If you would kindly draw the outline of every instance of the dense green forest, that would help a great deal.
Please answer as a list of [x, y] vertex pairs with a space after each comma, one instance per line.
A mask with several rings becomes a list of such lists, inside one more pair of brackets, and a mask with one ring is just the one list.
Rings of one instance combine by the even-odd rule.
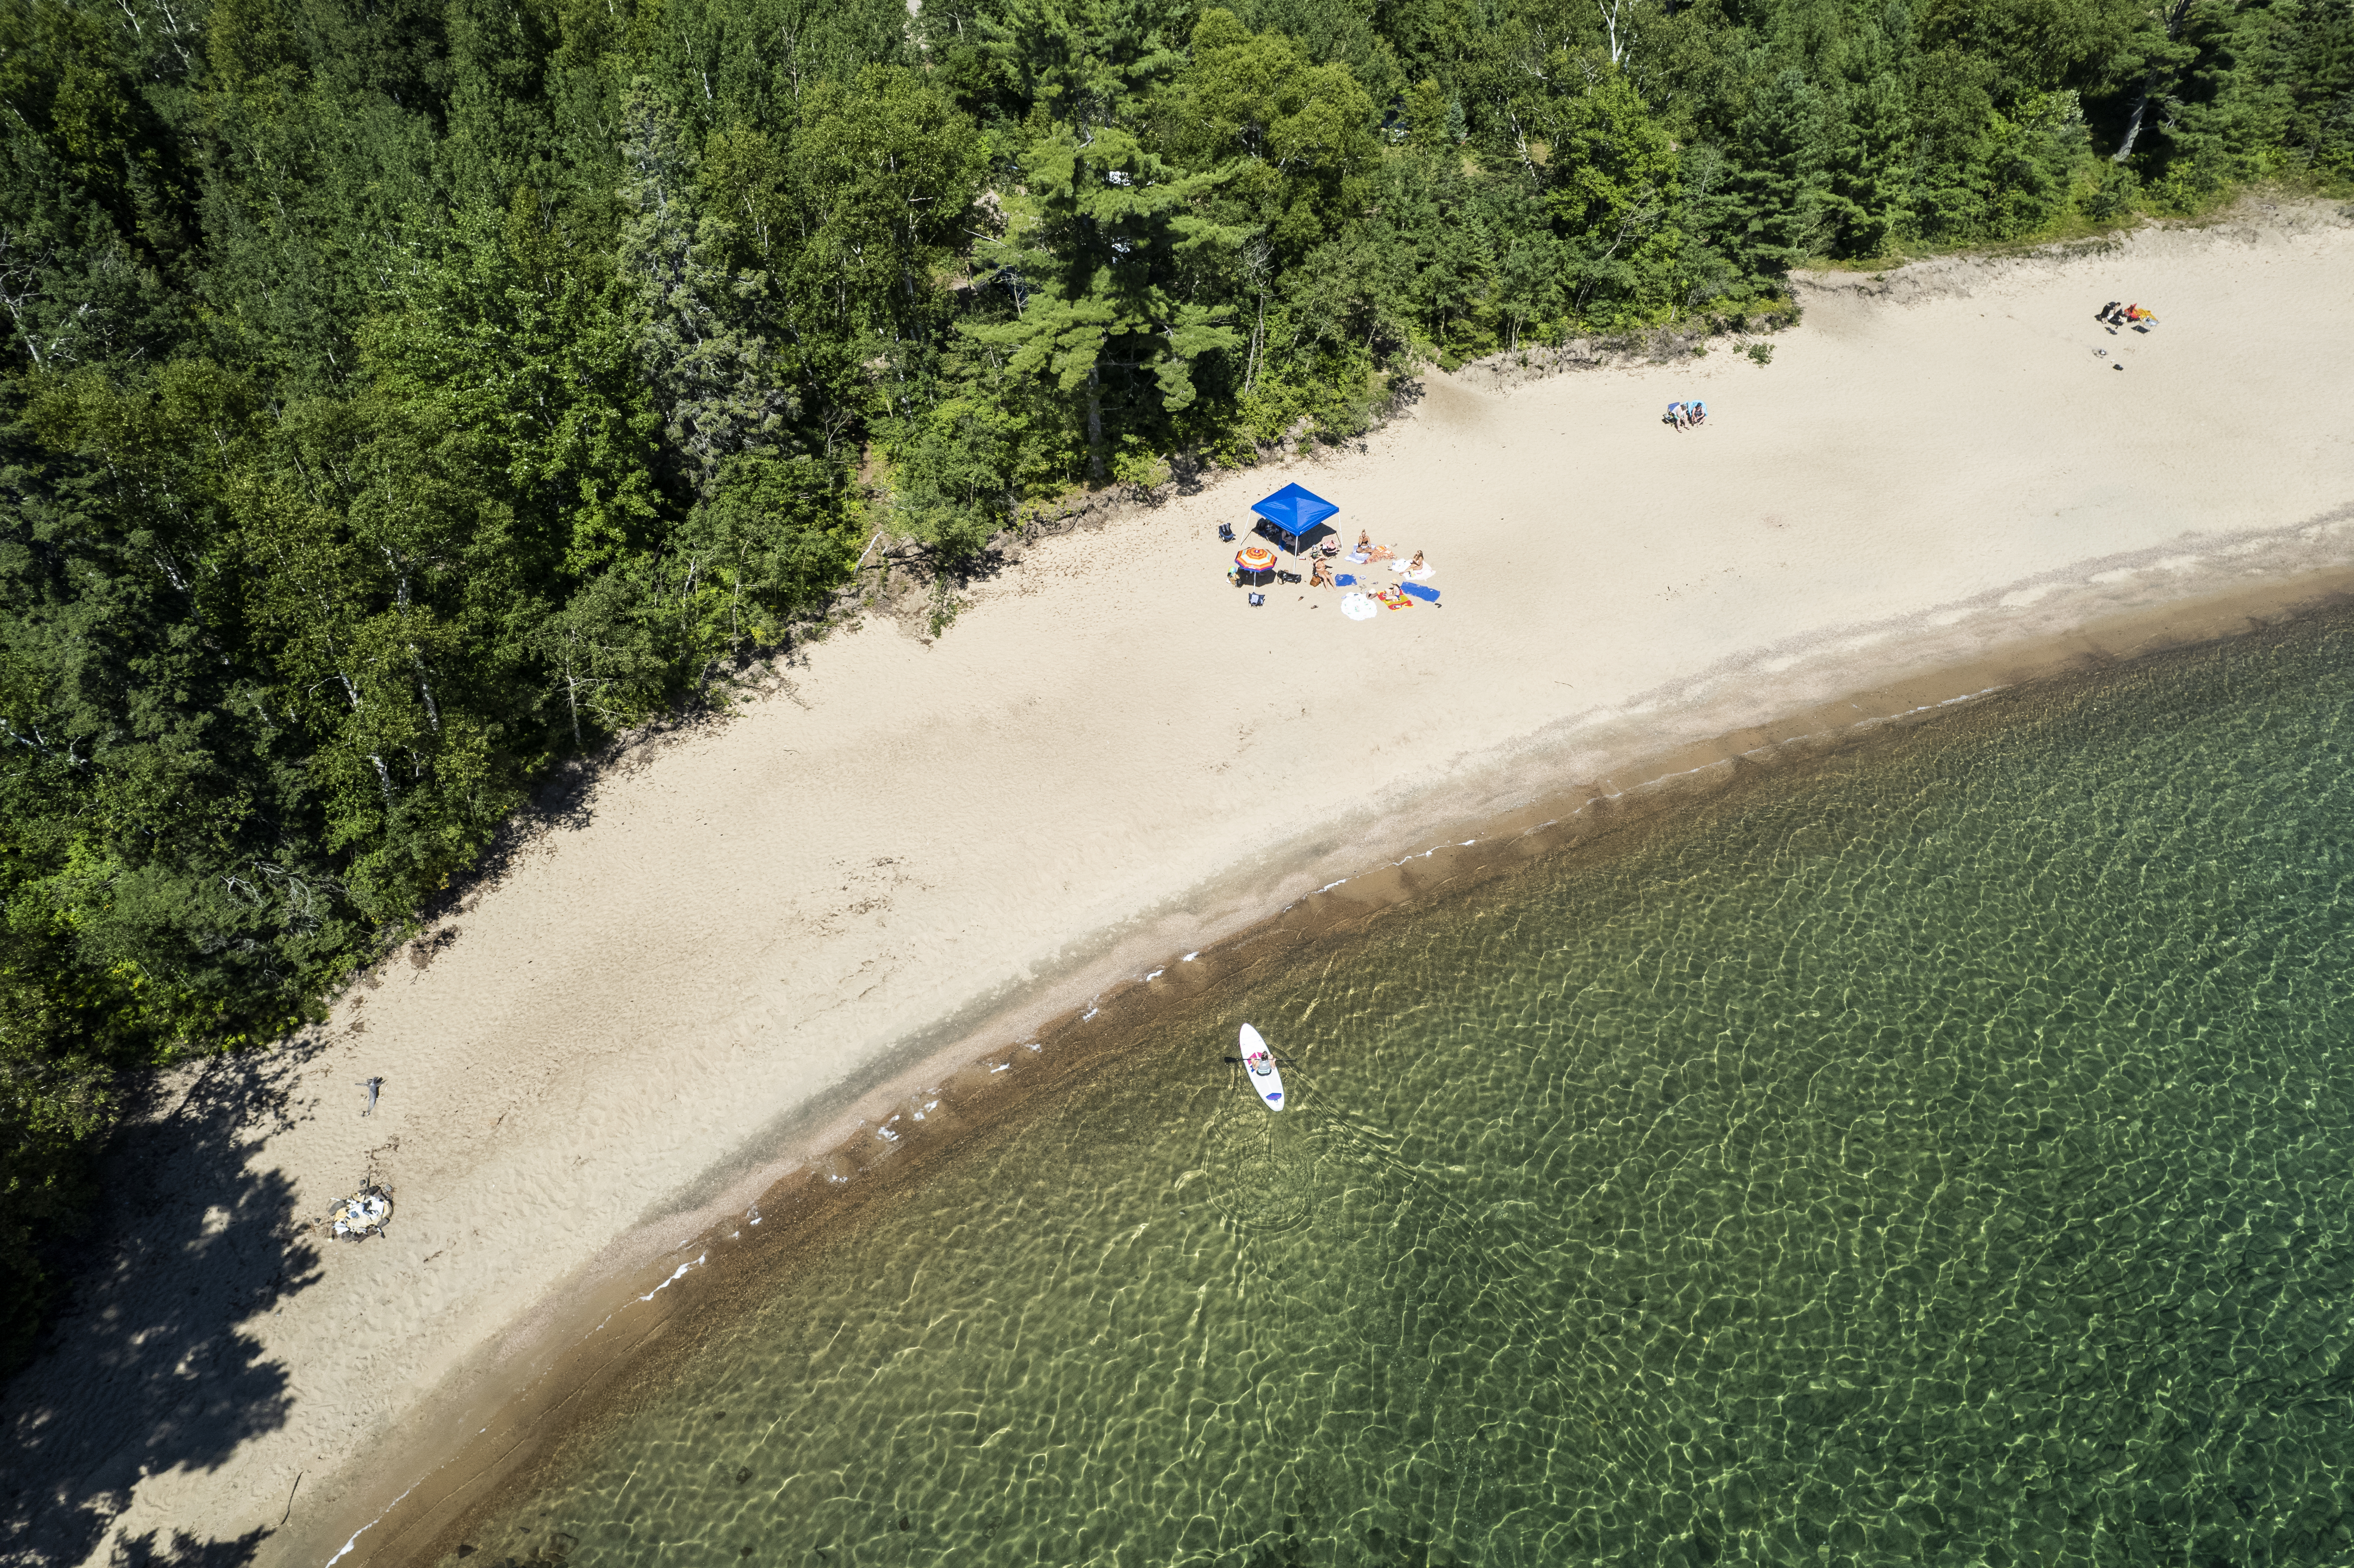
[[1771, 313], [1793, 261], [2029, 238], [2203, 204], [2255, 177], [2335, 183], [2354, 173], [2354, 0], [1, 0], [0, 173], [0, 1361], [21, 1350], [40, 1309], [43, 1241], [76, 1211], [122, 1069], [278, 1033], [463, 869], [551, 760], [698, 698], [841, 586], [877, 534], [922, 541], [951, 567], [1033, 500], [1086, 486], [1152, 483], [1169, 457], [1246, 463], [1268, 443], [1359, 431], [1398, 371], [1579, 334]]

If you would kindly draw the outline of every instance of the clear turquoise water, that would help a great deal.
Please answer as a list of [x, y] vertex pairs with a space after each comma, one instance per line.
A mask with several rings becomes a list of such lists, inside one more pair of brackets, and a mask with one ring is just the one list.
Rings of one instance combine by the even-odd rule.
[[[2019, 694], [1686, 812], [1605, 856], [1567, 853], [1455, 900], [1410, 911], [1150, 1040], [1125, 1065], [1034, 1106], [866, 1217], [564, 1451], [533, 1496], [471, 1536], [469, 1557], [616, 1564], [844, 1564], [2311, 1563], [2354, 1562], [2354, 1063], [2349, 1059], [2354, 634], [2310, 622], [2263, 640], [2170, 657], [2074, 690]], [[1247, 1017], [1295, 1058], [1296, 1110], [1269, 1118], [1216, 1060]]]

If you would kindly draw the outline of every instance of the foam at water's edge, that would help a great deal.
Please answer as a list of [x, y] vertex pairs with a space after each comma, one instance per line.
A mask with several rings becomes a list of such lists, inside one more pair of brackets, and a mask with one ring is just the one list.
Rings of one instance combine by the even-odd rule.
[[[1903, 662], [1873, 639], [1879, 658], [1872, 669], [1851, 657], [1857, 628], [1837, 629], [1806, 642], [1773, 683], [1727, 685], [1728, 671], [1704, 671], [1678, 687], [1511, 746], [1450, 779], [1370, 806], [1353, 830], [1272, 874], [1261, 870], [1188, 902], [1216, 913], [1181, 956], [1167, 940], [1171, 911], [1129, 923], [1167, 946], [1144, 951], [1125, 930], [1078, 946], [1059, 980], [1011, 983], [891, 1054], [870, 1071], [864, 1092], [841, 1097], [830, 1122], [792, 1129], [807, 1136], [786, 1156], [737, 1160], [745, 1169], [695, 1208], [658, 1220], [664, 1234], [690, 1220], [708, 1238], [750, 1206], [848, 1188], [898, 1140], [874, 1136], [891, 1103], [917, 1084], [958, 1075], [970, 1094], [1030, 1076], [975, 1053], [989, 1039], [1053, 1044], [1059, 1031], [1172, 973], [1198, 988], [1215, 982], [1221, 964], [1303, 904], [1310, 924], [1359, 916], [1518, 862], [1531, 840], [1572, 841], [1595, 830], [1594, 810], [1626, 809], [1731, 777], [1727, 768], [1842, 744], [1875, 727], [1916, 719], [2017, 682], [2244, 630], [2266, 617], [2335, 600], [2354, 589], [2354, 574], [2340, 563], [2343, 514], [2229, 543], [2233, 573], [2245, 572], [2251, 555], [2264, 556], [2280, 575], [2236, 591], [2186, 598], [2180, 545], [2168, 551], [2163, 592], [2119, 598], [2159, 563], [2094, 561], [2036, 598], [2031, 612], [2009, 608], [2018, 584], [1913, 639]], [[632, 1297], [648, 1303], [681, 1280], [684, 1266], [648, 1290], [641, 1260], [589, 1283], [538, 1317], [530, 1339], [484, 1357], [443, 1406], [498, 1438], [488, 1449], [467, 1444], [441, 1465], [392, 1467], [410, 1480], [396, 1502], [462, 1458], [486, 1463], [438, 1489], [443, 1501], [476, 1489], [539, 1443], [518, 1402], [546, 1416], [567, 1409], [569, 1391], [546, 1387], [546, 1379], [578, 1375], [582, 1388], [599, 1375], [575, 1364], [586, 1341], [613, 1321], [614, 1302]], [[425, 1415], [411, 1424], [446, 1431], [477, 1426]], [[419, 1455], [446, 1446], [421, 1435], [407, 1445]], [[1400, 854], [1378, 843], [1419, 841], [1427, 847]], [[627, 1347], [588, 1360], [609, 1372]], [[622, 1338], [634, 1340], [660, 1328], [660, 1319]], [[438, 1508], [419, 1510], [417, 1527], [429, 1526]], [[409, 1542], [387, 1541], [381, 1550], [408, 1552]], [[647, 1245], [614, 1252], [643, 1260]]]
[[653, 1289], [640, 1298], [641, 1301], [652, 1301], [656, 1295], [684, 1278], [692, 1268], [706, 1261], [707, 1254], [700, 1255], [691, 1263], [680, 1265], [673, 1272], [655, 1286]]
[[425, 1482], [421, 1481], [414, 1483], [398, 1496], [377, 1516], [360, 1527], [327, 1562], [328, 1568], [355, 1549], [361, 1537], [378, 1523], [396, 1507]]

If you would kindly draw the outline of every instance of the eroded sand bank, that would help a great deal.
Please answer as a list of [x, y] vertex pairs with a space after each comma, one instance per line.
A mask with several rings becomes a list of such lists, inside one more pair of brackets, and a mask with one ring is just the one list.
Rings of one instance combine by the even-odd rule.
[[[808, 648], [735, 717], [642, 750], [418, 948], [343, 1001], [328, 1027], [265, 1058], [179, 1076], [125, 1141], [118, 1202], [57, 1345], [7, 1391], [10, 1545], [38, 1561], [105, 1560], [120, 1541], [250, 1542], [261, 1561], [321, 1562], [414, 1478], [408, 1467], [548, 1354], [567, 1301], [668, 1277], [674, 1247], [849, 1128], [874, 1097], [1147, 972], [1278, 906], [1543, 795], [1639, 783], [1637, 764], [1826, 710], [1965, 694], [2013, 665], [2119, 647], [2085, 627], [2190, 637], [2339, 586], [2354, 564], [2354, 435], [2333, 412], [2354, 393], [2354, 321], [2310, 307], [2354, 277], [2354, 226], [2319, 210], [2197, 231], [2148, 231], [2103, 253], [1930, 266], [1808, 284], [1807, 318], [1762, 369], [1724, 351], [1670, 366], [1570, 374], [1506, 390], [1482, 373], [1431, 378], [1415, 413], [1337, 458], [1223, 480], [1196, 496], [1032, 546], [931, 646], [880, 620]], [[1255, 611], [1225, 581], [1214, 526], [1288, 477], [1339, 501], [1344, 525], [1433, 559], [1444, 603], [1350, 622], [1330, 595], [1285, 587]], [[354, 1248], [295, 1230], [373, 1172], [399, 1196], [391, 1236]], [[2112, 297], [2157, 309], [2156, 333], [2110, 336], [2090, 319]], [[1705, 397], [1711, 426], [1680, 436], [1658, 420], [1670, 397]], [[380, 1107], [363, 1120], [357, 1079], [381, 1075]]]

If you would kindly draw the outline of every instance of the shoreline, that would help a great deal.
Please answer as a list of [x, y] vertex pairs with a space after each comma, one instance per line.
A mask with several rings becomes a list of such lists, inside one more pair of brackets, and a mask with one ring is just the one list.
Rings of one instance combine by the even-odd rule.
[[[1036, 1109], [1075, 1080], [1116, 1063], [1122, 1046], [1263, 964], [1288, 960], [1392, 915], [1465, 894], [1543, 859], [1610, 853], [1627, 833], [1671, 825], [1678, 814], [1740, 789], [1774, 788], [1784, 778], [1969, 705], [2063, 683], [2095, 683], [2168, 652], [2211, 646], [2354, 607], [2354, 565], [2267, 587], [2154, 606], [1797, 711], [1779, 724], [1725, 734], [1613, 770], [1616, 778], [1543, 790], [1485, 826], [1458, 823], [1431, 832], [1473, 831], [1323, 885], [1157, 965], [1074, 999], [1071, 985], [1053, 989], [1059, 1012], [1034, 1017], [1056, 1003], [1030, 1000], [1002, 1011], [856, 1105], [853, 1130], [835, 1125], [827, 1145], [760, 1177], [768, 1185], [747, 1198], [743, 1182], [698, 1212], [700, 1228], [653, 1265], [653, 1279], [615, 1277], [551, 1328], [536, 1375], [505, 1400], [452, 1455], [416, 1472], [412, 1485], [321, 1561], [334, 1561], [366, 1540], [366, 1561], [423, 1566], [445, 1559], [481, 1520], [534, 1489], [539, 1470], [610, 1414], [610, 1399], [650, 1359], [677, 1359], [748, 1295], [758, 1296], [798, 1259], [826, 1247], [931, 1167]], [[928, 1104], [931, 1116], [919, 1130], [907, 1113]]]
[[[100, 1561], [142, 1539], [246, 1542], [265, 1562], [322, 1563], [523, 1389], [543, 1388], [605, 1299], [653, 1296], [657, 1332], [700, 1287], [677, 1248], [824, 1160], [907, 1093], [1092, 1006], [1118, 1015], [1210, 971], [1164, 964], [1297, 921], [1426, 895], [1470, 871], [1507, 821], [1543, 822], [1550, 801], [1605, 817], [1956, 696], [2217, 634], [2354, 589], [2354, 434], [2277, 421], [2278, 388], [2354, 391], [2354, 326], [2283, 309], [2354, 262], [2354, 226], [2338, 220], [2252, 233], [2156, 234], [2102, 253], [1954, 269], [1902, 297], [1827, 293], [1765, 369], [1719, 357], [1547, 378], [1500, 396], [1434, 374], [1415, 413], [1323, 461], [1222, 477], [1200, 494], [1023, 547], [936, 645], [876, 620], [804, 648], [732, 716], [645, 745], [337, 1006], [331, 1021], [268, 1052], [164, 1075], [110, 1165], [109, 1212], [50, 1347], [7, 1391], [17, 1515], [0, 1526], [25, 1562]], [[1341, 519], [1437, 561], [1445, 605], [1355, 624], [1288, 590], [1249, 610], [1223, 581], [1214, 524], [1292, 476], [1343, 502]], [[398, 1190], [399, 1219], [382, 1242], [325, 1249], [302, 1223], [366, 1176]], [[2111, 341], [2082, 318], [2115, 291], [2168, 302], [2165, 336]], [[1718, 416], [1688, 438], [1659, 425], [1658, 408], [1700, 384]], [[364, 1074], [386, 1080], [376, 1120], [346, 1087]], [[374, 1533], [345, 1562], [389, 1550]]]

